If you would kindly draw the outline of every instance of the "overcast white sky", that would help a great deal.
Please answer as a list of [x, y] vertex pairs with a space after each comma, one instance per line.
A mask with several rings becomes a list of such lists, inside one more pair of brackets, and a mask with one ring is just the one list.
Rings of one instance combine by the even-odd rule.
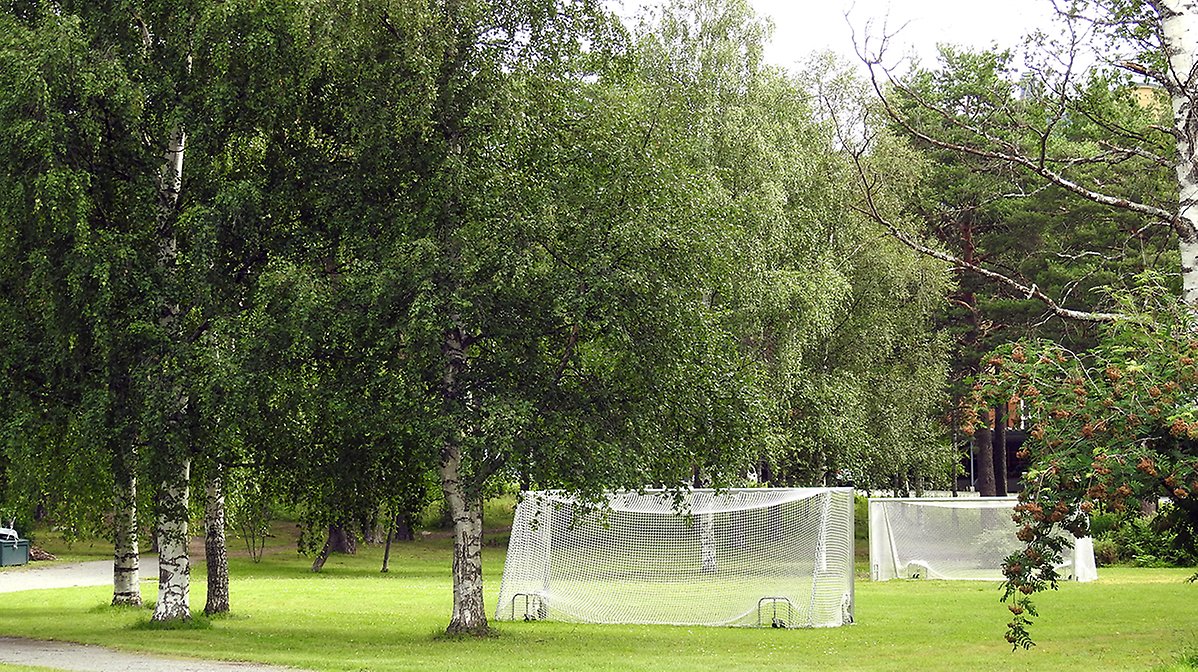
[[[1002, 46], [1016, 46], [1023, 35], [1038, 26], [1048, 26], [1051, 14], [1051, 2], [1045, 0], [749, 0], [760, 14], [770, 16], [775, 24], [774, 40], [766, 56], [772, 63], [790, 67], [813, 51], [831, 50], [855, 61], [850, 23], [860, 36], [869, 20], [874, 22], [874, 34], [879, 33], [883, 21], [892, 29], [904, 25], [893, 46], [904, 53], [912, 50], [927, 64], [935, 58], [937, 43], [945, 42], [980, 47], [996, 43]], [[639, 5], [655, 5], [659, 0], [623, 0], [625, 14], [632, 14]]]
[[944, 42], [982, 47], [997, 43], [1001, 46], [1016, 46], [1024, 34], [1038, 26], [1047, 27], [1052, 13], [1050, 0], [750, 0], [760, 14], [771, 16], [775, 23], [774, 41], [767, 58], [776, 64], [789, 66], [813, 50], [829, 49], [848, 56], [853, 55], [850, 23], [860, 36], [869, 20], [875, 23], [874, 33], [879, 33], [883, 21], [892, 29], [904, 26], [898, 34], [895, 46], [905, 51], [913, 49], [925, 63], [935, 58], [936, 43]]

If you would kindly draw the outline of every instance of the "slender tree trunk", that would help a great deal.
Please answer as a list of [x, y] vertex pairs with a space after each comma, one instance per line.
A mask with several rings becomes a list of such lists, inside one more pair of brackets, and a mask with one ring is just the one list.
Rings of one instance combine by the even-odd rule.
[[376, 544], [385, 543], [388, 537], [391, 532], [392, 520], [385, 521], [376, 513], [373, 517], [368, 527], [369, 535], [366, 539], [367, 543], [372, 544]]
[[190, 618], [189, 592], [190, 586], [190, 562], [188, 546], [190, 459], [184, 458], [179, 467], [163, 484], [159, 499], [158, 524], [160, 554], [159, 559], [159, 593], [152, 621], [186, 620]]
[[332, 550], [332, 541], [331, 536], [326, 536], [326, 541], [321, 550], [314, 560], [311, 570], [314, 573], [321, 572]]
[[1162, 0], [1154, 4], [1160, 13], [1162, 42], [1169, 64], [1165, 86], [1171, 98], [1178, 161], [1175, 167], [1179, 191], [1178, 217], [1174, 224], [1178, 234], [1184, 300], [1192, 307], [1198, 306], [1198, 229], [1193, 208], [1198, 204], [1198, 107], [1194, 103], [1196, 54], [1195, 40], [1198, 35], [1198, 4], [1190, 0]]
[[520, 469], [519, 484], [519, 488], [520, 492], [526, 492], [532, 489], [531, 474], [531, 462], [532, 452], [530, 448], [523, 457]]
[[[190, 560], [188, 552], [188, 521], [190, 513], [190, 457], [172, 458], [160, 454], [157, 458], [169, 466], [158, 494], [157, 509], [157, 541], [159, 556], [159, 593], [152, 621], [186, 620], [190, 618]], [[171, 133], [159, 182], [159, 264], [165, 275], [173, 274], [177, 259], [177, 242], [173, 228], [174, 213], [181, 189], [186, 135], [178, 126]], [[178, 304], [168, 301], [163, 307], [160, 323], [169, 333], [174, 331]], [[185, 415], [188, 401], [181, 390], [175, 390], [179, 397], [178, 416]], [[160, 445], [160, 450], [171, 450], [175, 448]], [[177, 335], [172, 335], [172, 345], [177, 339]], [[183, 431], [177, 427], [172, 431]]]
[[452, 442], [443, 449], [441, 464], [438, 469], [446, 499], [453, 522], [454, 545], [453, 556], [453, 609], [447, 632], [451, 634], [483, 635], [487, 633], [489, 628], [484, 606], [481, 550], [482, 546], [482, 520], [481, 501], [475, 497], [468, 497], [461, 486], [460, 447]]
[[389, 559], [392, 541], [395, 531], [398, 516], [391, 518], [391, 523], [387, 532], [384, 551], [384, 556], [382, 562], [381, 573], [389, 573]]
[[311, 571], [315, 573], [321, 571], [331, 553], [356, 554], [356, 541], [354, 536], [344, 524], [329, 524], [327, 532], [326, 541], [321, 551], [314, 560]]
[[204, 613], [208, 615], [230, 612], [229, 591], [228, 555], [225, 527], [226, 523], [225, 508], [225, 498], [223, 492], [223, 477], [219, 466], [214, 466], [214, 471], [207, 484], [205, 510], [205, 553], [207, 576], [207, 592]]
[[981, 497], [993, 497], [996, 493], [992, 437], [992, 431], [986, 422], [975, 431], [973, 439], [974, 449], [975, 486]]
[[131, 445], [127, 447], [118, 447], [114, 459], [115, 487], [114, 536], [114, 576], [112, 605], [141, 606], [137, 514], [136, 449]]
[[700, 572], [706, 574], [713, 574], [718, 572], [718, 560], [715, 535], [714, 514], [699, 514], [697, 522], [700, 540], [701, 555]]
[[995, 406], [994, 431], [993, 429], [992, 444], [993, 466], [995, 482], [995, 496], [1004, 498], [1008, 495], [1006, 438], [1007, 440], [1007, 408], [1005, 403]]
[[[452, 430], [443, 442], [438, 468], [445, 504], [453, 524], [454, 544], [453, 575], [453, 608], [447, 634], [485, 635], [489, 629], [484, 606], [481, 550], [482, 546], [482, 504], [479, 494], [463, 487], [461, 434]], [[442, 349], [445, 356], [445, 366], [440, 387], [441, 400], [448, 418], [460, 414], [465, 396], [459, 386], [460, 377], [467, 367], [466, 351], [470, 341], [459, 326], [445, 332]]]

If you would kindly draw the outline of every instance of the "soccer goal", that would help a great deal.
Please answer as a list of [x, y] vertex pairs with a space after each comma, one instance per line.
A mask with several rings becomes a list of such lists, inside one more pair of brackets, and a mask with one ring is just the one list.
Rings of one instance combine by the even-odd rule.
[[[869, 536], [871, 577], [875, 582], [897, 578], [920, 578], [1003, 581], [1001, 566], [1004, 559], [1024, 545], [1016, 537], [1017, 526], [1012, 519], [1017, 498], [929, 497], [925, 498], [870, 498], [869, 503]], [[1072, 555], [1067, 554], [1059, 573], [1072, 580], [1091, 581], [1097, 579], [1091, 538], [1074, 539], [1068, 532], [1062, 532], [1072, 544]]]
[[683, 493], [680, 499], [659, 491], [609, 494], [605, 506], [587, 507], [563, 492], [528, 492], [517, 507], [497, 607], [497, 620], [550, 620], [595, 623], [631, 623], [798, 627], [831, 627], [853, 622], [853, 496], [850, 488], [695, 490]]

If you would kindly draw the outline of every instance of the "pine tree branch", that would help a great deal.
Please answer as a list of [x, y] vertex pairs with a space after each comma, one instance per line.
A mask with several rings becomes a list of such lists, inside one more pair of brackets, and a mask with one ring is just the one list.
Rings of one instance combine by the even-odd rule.
[[1082, 185], [1049, 168], [1046, 163], [1021, 153], [1013, 144], [996, 137], [971, 124], [966, 123], [942, 108], [930, 102], [893, 77], [888, 69], [882, 68], [888, 84], [908, 97], [918, 105], [938, 116], [950, 124], [985, 142], [1002, 149], [993, 149], [950, 141], [932, 135], [917, 127], [895, 108], [890, 97], [884, 91], [876, 70], [880, 65], [876, 60], [866, 59], [866, 64], [870, 71], [871, 84], [887, 116], [911, 136], [937, 148], [980, 158], [999, 161], [1018, 166], [1066, 190], [1090, 201], [1152, 217], [1156, 221], [1170, 222], [1180, 232], [1184, 224], [1174, 212], [1125, 198], [1113, 196]]
[[[864, 198], [864, 206], [850, 206], [856, 211], [884, 227], [892, 236], [911, 249], [922, 254], [945, 262], [1018, 291], [1029, 299], [1036, 299], [1046, 306], [1051, 313], [1064, 318], [1087, 322], [1107, 323], [1132, 319], [1124, 314], [1075, 310], [1063, 307], [1034, 284], [1029, 286], [1007, 275], [965, 260], [957, 256], [924, 244], [897, 226], [879, 210], [875, 197], [875, 187], [870, 180], [862, 159], [863, 150], [848, 150], [860, 181]], [[841, 135], [840, 124], [836, 123], [837, 134]], [[841, 136], [842, 144], [847, 139]]]

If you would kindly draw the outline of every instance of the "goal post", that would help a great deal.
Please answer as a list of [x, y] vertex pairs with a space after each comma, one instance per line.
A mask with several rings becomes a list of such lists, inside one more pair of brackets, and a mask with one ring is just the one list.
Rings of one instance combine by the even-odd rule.
[[552, 620], [572, 622], [795, 627], [831, 627], [853, 622], [853, 494], [851, 488], [751, 488], [718, 491], [697, 489], [676, 494], [659, 491], [610, 493], [599, 506], [585, 506], [567, 493], [555, 491], [527, 492], [517, 507], [496, 610], [497, 620]]
[[[869, 549], [872, 581], [882, 581], [897, 578], [920, 578], [1003, 581], [1001, 566], [1007, 556], [1024, 546], [1016, 537], [1017, 527], [1012, 518], [1018, 498], [942, 497], [920, 498], [869, 498]], [[1062, 531], [1072, 547], [1060, 569], [1063, 576], [1081, 583], [1097, 579], [1092, 542], [1089, 538], [1074, 539], [1072, 535]]]

